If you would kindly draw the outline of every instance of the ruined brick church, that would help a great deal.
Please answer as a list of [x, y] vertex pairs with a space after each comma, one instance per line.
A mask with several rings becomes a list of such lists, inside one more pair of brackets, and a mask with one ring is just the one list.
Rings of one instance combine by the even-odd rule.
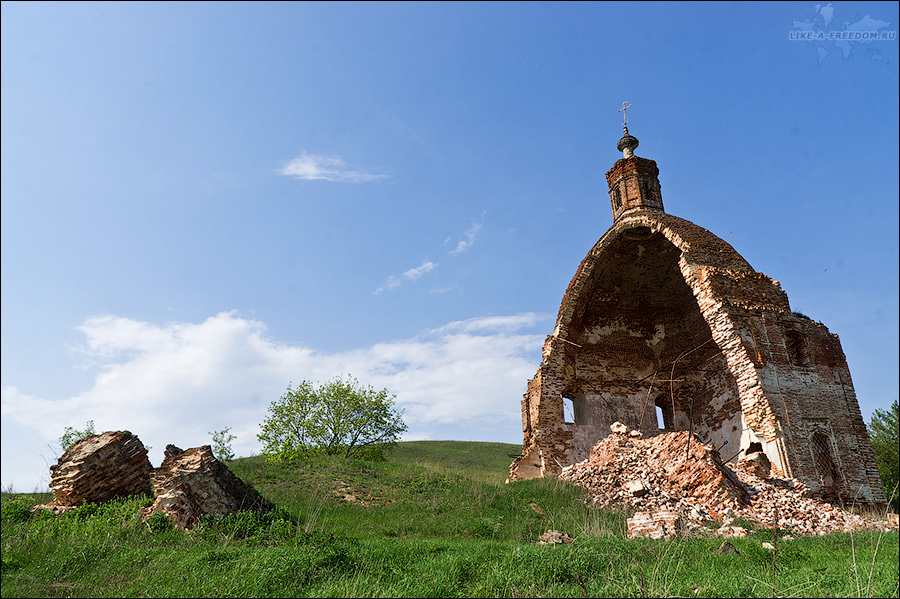
[[776, 476], [795, 478], [827, 498], [873, 504], [885, 503], [885, 496], [840, 341], [825, 326], [791, 310], [787, 296], [776, 281], [756, 271], [729, 244], [703, 228], [664, 211], [656, 162], [633, 155], [639, 141], [626, 128], [617, 148], [625, 155], [606, 173], [614, 223], [584, 258], [565, 292], [552, 335], [544, 343], [540, 368], [528, 384], [522, 403], [523, 452], [510, 466], [510, 480], [559, 475], [563, 467], [586, 459], [593, 445], [610, 434], [610, 426], [617, 421], [648, 436], [671, 431], [691, 431], [697, 439], [716, 448], [725, 462], [734, 462], [749, 453], [764, 452]]

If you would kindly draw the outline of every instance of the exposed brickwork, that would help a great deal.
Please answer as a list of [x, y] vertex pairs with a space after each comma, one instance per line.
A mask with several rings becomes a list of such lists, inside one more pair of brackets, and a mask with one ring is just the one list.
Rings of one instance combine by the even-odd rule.
[[661, 191], [658, 179], [659, 169], [654, 161], [643, 158], [633, 156], [621, 159], [605, 174], [609, 185], [610, 201], [615, 219], [627, 211], [634, 208], [652, 208], [663, 210]]
[[116, 431], [85, 437], [77, 442], [59, 458], [58, 463], [50, 467], [51, 473], [50, 487], [54, 494], [53, 506], [62, 508], [77, 507], [86, 502], [97, 503], [108, 501], [119, 496], [128, 496], [149, 492], [153, 468], [147, 456], [148, 452], [138, 437], [126, 431]]
[[165, 459], [152, 478], [153, 493], [155, 498], [153, 505], [142, 510], [145, 519], [156, 513], [164, 513], [178, 528], [189, 529], [196, 525], [202, 515], [223, 515], [245, 510], [268, 512], [274, 507], [266, 501], [251, 487], [242, 482], [223, 464], [215, 458], [209, 445], [183, 450], [168, 444], [165, 453]]
[[[687, 430], [719, 450], [726, 461], [737, 462], [753, 444], [767, 455], [773, 475], [796, 478], [814, 491], [837, 500], [879, 504], [886, 501], [839, 339], [823, 325], [793, 312], [779, 283], [754, 270], [728, 243], [693, 223], [663, 212], [656, 162], [634, 156], [619, 160], [607, 174], [615, 222], [585, 257], [564, 293], [554, 332], [545, 339], [542, 362], [522, 401], [523, 454], [511, 464], [511, 480], [559, 474], [562, 468], [587, 458], [593, 444], [609, 435], [609, 426], [617, 420], [649, 437], [664, 432]], [[657, 428], [657, 407], [666, 421], [665, 429]]]
[[59, 513], [80, 507], [84, 502], [99, 503], [121, 496], [152, 492], [156, 502], [141, 510], [145, 520], [155, 513], [162, 513], [181, 529], [193, 528], [204, 514], [223, 515], [242, 510], [269, 512], [273, 507], [252, 488], [241, 481], [222, 463], [215, 458], [209, 445], [183, 450], [168, 444], [162, 465], [155, 471], [148, 459], [146, 449], [136, 436], [124, 430], [86, 437], [71, 447], [51, 469], [51, 487], [55, 497], [53, 503], [35, 506]]

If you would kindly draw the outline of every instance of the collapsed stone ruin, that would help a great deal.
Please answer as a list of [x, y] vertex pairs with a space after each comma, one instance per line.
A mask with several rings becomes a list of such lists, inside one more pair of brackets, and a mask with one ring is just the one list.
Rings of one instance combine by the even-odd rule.
[[173, 445], [167, 445], [162, 465], [154, 472], [151, 481], [155, 500], [152, 506], [141, 511], [146, 520], [154, 513], [163, 513], [180, 528], [189, 529], [196, 525], [203, 515], [223, 515], [245, 510], [268, 512], [274, 507], [267, 502], [251, 487], [245, 484], [214, 456], [209, 445], [183, 450]]
[[724, 463], [715, 448], [700, 441], [688, 431], [662, 433], [646, 439], [640, 431], [630, 430], [620, 423], [613, 423], [610, 435], [595, 444], [586, 460], [563, 468], [558, 477], [587, 489], [590, 503], [599, 507], [629, 507], [637, 512], [628, 522], [628, 537], [647, 536], [654, 538], [668, 538], [690, 529], [703, 529], [713, 521], [721, 523], [716, 533], [722, 536], [746, 536], [747, 530], [730, 524], [739, 518], [767, 527], [804, 535], [812, 535], [862, 530], [897, 530], [897, 523], [855, 514], [823, 501], [820, 495], [795, 479], [784, 479], [773, 475], [771, 468], [762, 452], [753, 453], [730, 465]]
[[758, 272], [727, 243], [700, 226], [664, 212], [656, 162], [632, 154], [639, 142], [626, 129], [617, 147], [625, 155], [606, 173], [614, 222], [583, 260], [563, 296], [554, 331], [544, 343], [540, 368], [528, 384], [522, 403], [523, 451], [510, 466], [510, 481], [546, 476], [572, 476], [572, 465], [595, 457], [591, 447], [608, 436], [612, 424], [619, 421], [645, 438], [680, 433], [700, 441], [722, 464], [735, 465], [750, 458], [777, 479], [793, 480], [819, 497], [832, 502], [880, 507], [886, 500], [840, 341], [823, 325], [793, 311], [779, 283]]
[[147, 456], [147, 450], [136, 436], [124, 430], [86, 437], [77, 442], [52, 466], [50, 487], [54, 495], [53, 503], [37, 506], [59, 513], [78, 508], [85, 503], [101, 503], [115, 498], [151, 493], [155, 500], [152, 505], [141, 510], [144, 521], [157, 513], [163, 514], [178, 528], [189, 529], [195, 526], [203, 515], [223, 515], [245, 510], [268, 512], [274, 507], [262, 498], [255, 490], [238, 479], [225, 465], [215, 458], [209, 445], [183, 450], [171, 445], [167, 446], [163, 463], [154, 470]]
[[83, 438], [71, 446], [50, 469], [51, 473], [50, 487], [54, 495], [53, 505], [62, 508], [79, 506], [86, 502], [105, 502], [120, 496], [129, 496], [150, 492], [150, 478], [153, 473], [153, 468], [147, 456], [147, 451], [138, 437], [127, 431], [114, 431]]

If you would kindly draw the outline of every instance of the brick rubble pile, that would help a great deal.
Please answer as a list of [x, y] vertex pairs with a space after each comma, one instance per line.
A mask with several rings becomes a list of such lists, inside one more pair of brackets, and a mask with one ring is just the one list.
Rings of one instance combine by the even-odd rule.
[[815, 498], [800, 481], [773, 477], [764, 454], [753, 454], [744, 459], [733, 469], [724, 464], [714, 448], [699, 441], [687, 431], [664, 433], [644, 440], [638, 431], [627, 432], [627, 428], [616, 422], [611, 435], [595, 444], [586, 460], [563, 469], [559, 477], [589, 490], [593, 504], [601, 507], [630, 506], [639, 512], [629, 521], [629, 536], [650, 536], [654, 538], [669, 538], [683, 528], [699, 528], [708, 520], [725, 521], [719, 533], [723, 537], [745, 534], [728, 526], [736, 517], [752, 520], [767, 528], [777, 527], [797, 534], [810, 535], [861, 530], [897, 530], [895, 524], [854, 514]]

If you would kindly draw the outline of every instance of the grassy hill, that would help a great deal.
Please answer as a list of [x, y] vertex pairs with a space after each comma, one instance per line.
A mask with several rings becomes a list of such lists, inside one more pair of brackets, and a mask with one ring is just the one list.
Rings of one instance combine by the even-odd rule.
[[[150, 499], [140, 498], [84, 507], [61, 517], [28, 509], [40, 497], [3, 495], [2, 508], [2, 596], [413, 596], [744, 596], [898, 596], [898, 534], [857, 533], [779, 541], [775, 556], [761, 545], [772, 540], [773, 530], [755, 530], [749, 538], [731, 541], [741, 554], [721, 555], [714, 550], [722, 543], [710, 534], [664, 542], [624, 539], [626, 513], [596, 510], [583, 502], [583, 490], [553, 479], [504, 484], [510, 459], [521, 449], [517, 445], [442, 441], [402, 442], [386, 461], [377, 463], [323, 456], [293, 464], [270, 464], [258, 456], [230, 461], [229, 467], [279, 507], [267, 517], [245, 513], [207, 521], [189, 533], [178, 532], [159, 520], [141, 523], [136, 511]], [[548, 529], [562, 530], [577, 539], [573, 545], [539, 546], [538, 537]]]

